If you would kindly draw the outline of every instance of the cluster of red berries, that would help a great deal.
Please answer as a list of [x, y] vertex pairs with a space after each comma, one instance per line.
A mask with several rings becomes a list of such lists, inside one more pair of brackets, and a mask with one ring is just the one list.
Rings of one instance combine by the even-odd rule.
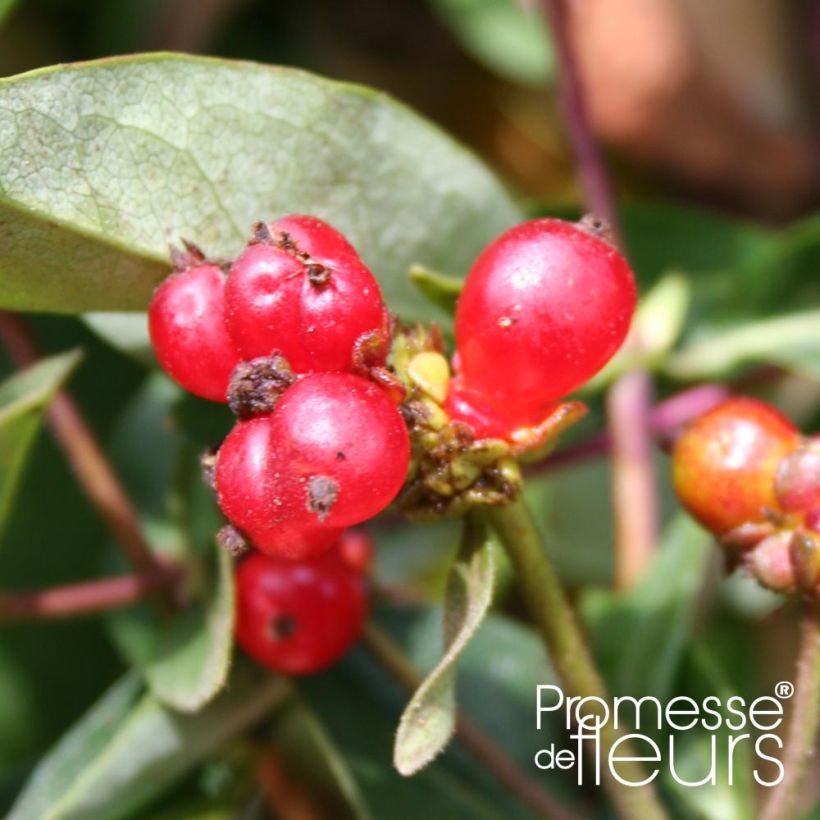
[[[365, 609], [359, 583], [336, 554], [345, 529], [372, 518], [393, 500], [403, 483], [409, 464], [410, 447], [407, 429], [396, 404], [397, 394], [382, 385], [389, 340], [389, 317], [377, 282], [348, 241], [328, 224], [311, 216], [290, 216], [256, 228], [253, 239], [226, 272], [192, 247], [175, 258], [177, 270], [158, 287], [149, 310], [150, 334], [159, 363], [183, 387], [202, 398], [229, 403], [239, 420], [216, 453], [212, 473], [218, 504], [239, 535], [266, 556], [251, 555], [238, 570], [239, 623], [238, 639], [253, 656], [284, 671], [311, 671], [337, 657], [361, 630]], [[332, 628], [327, 617], [332, 598], [334, 611], [347, 617], [346, 628]], [[289, 627], [271, 626], [270, 610], [283, 607]], [[314, 646], [311, 663], [292, 647], [300, 640]], [[287, 611], [298, 599], [301, 618]], [[265, 622], [252, 621], [253, 616], [267, 615]]]
[[447, 405], [448, 416], [466, 422], [481, 437], [507, 438], [517, 428], [535, 426], [548, 416], [558, 400], [586, 382], [602, 368], [622, 345], [629, 329], [637, 301], [634, 278], [626, 259], [607, 239], [605, 229], [596, 220], [586, 219], [577, 224], [546, 218], [522, 223], [499, 236], [480, 254], [469, 273], [457, 305], [455, 375], [450, 384]]
[[681, 502], [697, 520], [720, 538], [732, 566], [743, 564], [768, 588], [786, 592], [797, 590], [812, 594], [820, 592], [820, 437], [804, 438], [790, 421], [768, 404], [752, 398], [736, 397], [723, 402], [694, 421], [676, 442], [673, 452], [673, 479], [676, 492]]

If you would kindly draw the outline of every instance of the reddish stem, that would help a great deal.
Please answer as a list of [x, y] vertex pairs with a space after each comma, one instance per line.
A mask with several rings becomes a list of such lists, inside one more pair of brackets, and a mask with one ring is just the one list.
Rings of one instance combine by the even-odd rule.
[[[53, 399], [47, 411], [48, 422], [58, 442], [65, 453], [80, 484], [93, 505], [97, 509], [130, 565], [140, 574], [151, 574], [161, 570], [161, 565], [141, 533], [136, 511], [103, 452], [73, 401], [66, 391], [60, 391]], [[40, 359], [40, 353], [31, 335], [20, 317], [8, 312], [0, 312], [0, 336], [12, 359], [21, 368], [31, 366]], [[167, 609], [170, 602], [168, 598], [163, 606]], [[159, 600], [165, 598], [164, 594], [159, 594]]]
[[181, 567], [168, 565], [140, 574], [131, 574], [32, 591], [10, 593], [0, 592], [0, 622], [33, 619], [56, 619], [107, 611], [132, 604], [161, 589], [170, 589], [181, 577]]
[[[685, 390], [657, 404], [650, 412], [648, 422], [652, 434], [663, 444], [674, 437], [682, 426], [726, 399], [730, 394], [729, 390], [722, 385], [709, 383]], [[609, 433], [602, 432], [576, 445], [552, 454], [542, 461], [534, 464], [528, 470], [528, 474], [537, 474], [554, 471], [569, 465], [582, 463], [594, 458], [610, 454], [612, 447], [612, 440]]]
[[557, 95], [578, 169], [579, 176], [585, 202], [592, 213], [606, 221], [617, 245], [623, 248], [623, 238], [614, 193], [604, 157], [594, 136], [589, 119], [576, 58], [572, 44], [567, 3], [563, 0], [543, 0], [544, 13], [551, 31], [553, 44], [559, 68], [557, 79]]

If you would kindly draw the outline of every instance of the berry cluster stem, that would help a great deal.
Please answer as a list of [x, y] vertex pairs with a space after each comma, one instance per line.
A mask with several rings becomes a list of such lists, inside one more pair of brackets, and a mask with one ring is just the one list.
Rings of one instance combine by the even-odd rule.
[[761, 813], [761, 820], [789, 820], [797, 815], [797, 804], [808, 767], [817, 743], [820, 720], [820, 606], [814, 602], [807, 604], [803, 621], [800, 648], [798, 656], [794, 698], [791, 707], [791, 716], [783, 759], [784, 779], [772, 792]]
[[21, 620], [35, 620], [68, 618], [113, 610], [136, 603], [157, 590], [170, 588], [180, 577], [180, 567], [170, 565], [142, 574], [130, 574], [25, 592], [0, 592], [0, 623]]
[[[550, 796], [509, 758], [504, 751], [469, 718], [459, 711], [456, 717], [456, 735], [463, 745], [507, 788], [534, 811], [537, 816], [551, 820], [572, 820], [572, 815]], [[399, 684], [412, 693], [423, 683], [423, 676], [411, 660], [389, 635], [371, 622], [366, 627], [363, 637], [363, 641], [371, 653]]]
[[[158, 574], [163, 568], [142, 535], [136, 511], [114, 471], [76, 405], [66, 391], [60, 391], [53, 399], [47, 411], [47, 420], [59, 444], [65, 453], [84, 492], [101, 516], [132, 568], [139, 574]], [[36, 363], [40, 357], [36, 344], [23, 321], [12, 313], [0, 312], [0, 337], [16, 365], [22, 368]], [[164, 611], [172, 609], [172, 599], [167, 588], [159, 588], [152, 595]]]
[[[523, 501], [519, 500], [505, 506], [491, 508], [489, 520], [504, 546], [514, 568], [524, 602], [546, 646], [561, 684], [570, 696], [599, 698], [608, 701], [605, 685], [597, 671], [575, 615], [564, 593], [556, 572], [549, 559], [530, 513]], [[608, 723], [600, 729], [600, 755], [603, 783], [619, 815], [630, 820], [660, 820], [667, 817], [651, 785], [639, 787], [626, 786], [612, 777], [607, 763], [611, 749], [624, 735]], [[641, 782], [646, 776], [639, 763], [625, 761], [619, 768], [620, 775], [632, 782]], [[618, 755], [624, 758], [637, 756], [628, 743], [620, 742]]]

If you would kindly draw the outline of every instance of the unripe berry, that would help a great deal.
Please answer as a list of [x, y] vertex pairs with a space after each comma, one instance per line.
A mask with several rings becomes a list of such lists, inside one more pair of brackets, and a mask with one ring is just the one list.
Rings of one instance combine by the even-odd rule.
[[720, 535], [743, 524], [763, 520], [768, 510], [779, 510], [775, 487], [775, 478], [781, 461], [799, 442], [799, 434], [790, 421], [769, 405], [751, 398], [738, 397], [729, 399], [696, 419], [684, 432], [675, 444], [672, 462], [674, 487], [680, 501], [705, 527]]
[[781, 463], [776, 476], [776, 490], [779, 503], [783, 511], [802, 513], [820, 504], [820, 438], [804, 439], [795, 451], [789, 454]]
[[272, 416], [273, 435], [285, 461], [301, 483], [297, 493], [282, 498], [288, 508], [309, 509], [317, 520], [334, 527], [347, 527], [363, 522], [383, 510], [395, 497], [403, 484], [409, 464], [410, 450], [408, 432], [399, 411], [378, 386], [359, 376], [342, 373], [317, 373], [304, 376], [283, 394]]
[[527, 424], [546, 406], [585, 383], [607, 363], [624, 341], [635, 308], [636, 290], [632, 273], [624, 257], [608, 243], [579, 226], [556, 219], [536, 219], [517, 226], [502, 234], [482, 252], [468, 274], [456, 311], [456, 339], [464, 385], [510, 416], [514, 414]]
[[297, 215], [279, 219], [263, 230], [259, 241], [249, 246], [232, 265], [226, 288], [226, 321], [231, 337], [243, 358], [248, 359], [282, 353], [296, 373], [316, 371], [347, 371], [351, 369], [354, 346], [362, 334], [387, 331], [388, 317], [377, 282], [348, 241], [330, 225], [314, 217]]
[[[304, 487], [292, 468], [277, 441], [270, 416], [261, 416], [237, 424], [221, 446], [216, 459], [215, 484], [219, 506], [232, 524], [245, 534], [256, 548], [271, 555], [291, 560], [302, 560], [327, 550], [340, 535], [342, 530], [325, 524], [309, 513]], [[300, 510], [291, 501], [300, 494], [305, 497]]]
[[290, 562], [257, 553], [250, 555], [241, 562], [236, 573], [237, 608], [236, 637], [242, 648], [259, 663], [286, 674], [301, 675], [314, 673], [336, 662], [360, 637], [367, 614], [367, 597], [362, 575], [347, 565], [334, 549], [312, 559], [301, 562]]
[[770, 536], [763, 540], [748, 556], [748, 566], [753, 575], [763, 586], [774, 591], [787, 592], [794, 589], [796, 582], [794, 569], [791, 554], [791, 546], [793, 538], [793, 533], [789, 531], [781, 531]]
[[174, 274], [165, 279], [156, 289], [149, 308], [149, 332], [156, 356], [163, 369], [186, 390], [203, 398], [219, 402], [227, 402], [228, 383], [239, 358], [223, 321], [224, 276], [218, 265], [202, 264]]

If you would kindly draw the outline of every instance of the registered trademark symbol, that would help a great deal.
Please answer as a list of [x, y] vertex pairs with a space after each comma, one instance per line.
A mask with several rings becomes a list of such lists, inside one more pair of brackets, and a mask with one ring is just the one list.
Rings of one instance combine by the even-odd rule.
[[775, 693], [778, 698], [787, 699], [791, 698], [794, 693], [794, 685], [788, 681], [781, 681], [775, 685]]

